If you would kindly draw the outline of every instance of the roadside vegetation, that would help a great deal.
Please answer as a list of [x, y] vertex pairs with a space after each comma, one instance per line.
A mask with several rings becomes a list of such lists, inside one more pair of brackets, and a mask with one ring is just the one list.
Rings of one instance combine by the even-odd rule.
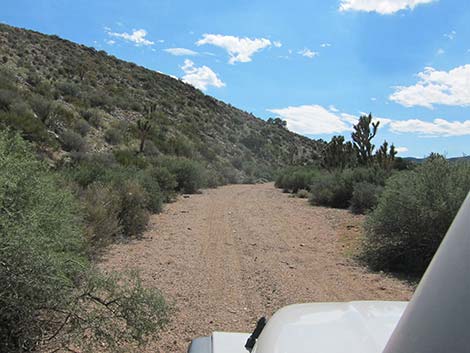
[[[117, 233], [133, 222], [132, 214], [135, 200], [127, 200], [124, 191], [120, 194], [107, 193], [110, 189], [96, 187], [88, 189], [84, 197], [87, 201], [81, 204], [62, 175], [52, 171], [36, 157], [30, 145], [17, 134], [4, 130], [0, 135], [0, 284], [0, 352], [23, 352], [44, 349], [51, 351], [79, 348], [84, 352], [105, 349], [113, 351], [125, 350], [126, 344], [138, 344], [155, 335], [168, 319], [168, 306], [158, 290], [144, 289], [137, 274], [114, 276], [104, 275], [95, 269], [88, 255], [105, 234]], [[125, 185], [124, 190], [134, 192], [135, 185]], [[119, 221], [122, 216], [125, 222]]]
[[304, 198], [308, 192], [309, 202], [313, 205], [340, 208], [347, 208], [354, 213], [367, 215], [364, 240], [359, 258], [373, 269], [404, 273], [418, 276], [423, 273], [437, 249], [460, 206], [470, 189], [470, 163], [466, 161], [450, 161], [437, 154], [431, 154], [424, 163], [417, 165], [397, 157], [393, 144], [389, 146], [385, 140], [377, 150], [372, 142], [379, 127], [379, 123], [374, 123], [372, 115], [361, 117], [352, 134], [352, 142], [345, 142], [344, 136], [335, 136], [326, 144], [321, 161], [307, 166], [290, 167], [278, 174], [275, 186]]

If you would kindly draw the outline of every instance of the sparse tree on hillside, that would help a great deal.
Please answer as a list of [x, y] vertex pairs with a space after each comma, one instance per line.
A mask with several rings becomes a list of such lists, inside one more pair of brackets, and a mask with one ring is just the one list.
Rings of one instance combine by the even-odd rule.
[[351, 136], [354, 142], [354, 147], [357, 153], [359, 162], [360, 164], [365, 165], [370, 164], [372, 160], [372, 153], [374, 149], [374, 146], [371, 141], [375, 136], [377, 132], [380, 121], [373, 123], [372, 120], [372, 114], [361, 116], [358, 123], [352, 127], [355, 129]]
[[285, 128], [287, 128], [287, 121], [282, 119], [278, 117], [276, 118], [269, 118], [267, 121], [268, 123], [278, 127]]

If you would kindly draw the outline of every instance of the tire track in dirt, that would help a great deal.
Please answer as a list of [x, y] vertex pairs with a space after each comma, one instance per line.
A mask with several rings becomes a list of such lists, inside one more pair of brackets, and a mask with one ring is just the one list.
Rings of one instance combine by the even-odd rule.
[[346, 211], [309, 206], [306, 200], [294, 198], [275, 189], [272, 184], [257, 185], [233, 185], [205, 191], [201, 194], [182, 197], [176, 202], [166, 206], [162, 214], [153, 216], [149, 228], [143, 239], [125, 244], [116, 244], [109, 249], [100, 266], [106, 271], [120, 271], [130, 268], [140, 269], [145, 286], [159, 288], [174, 307], [173, 319], [157, 342], [152, 342], [140, 352], [185, 352], [190, 339], [218, 330], [251, 332], [257, 318], [263, 315], [270, 315], [284, 305], [301, 302], [367, 300], [409, 300], [413, 289], [405, 283], [383, 274], [371, 273], [347, 257], [343, 248], [344, 229], [361, 224], [362, 218]]

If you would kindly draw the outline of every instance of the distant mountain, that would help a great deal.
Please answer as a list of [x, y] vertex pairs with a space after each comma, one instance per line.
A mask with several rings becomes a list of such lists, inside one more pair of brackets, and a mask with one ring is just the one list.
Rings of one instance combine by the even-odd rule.
[[[151, 124], [144, 151], [147, 155], [176, 155], [198, 160], [217, 171], [235, 174], [242, 178], [246, 176], [296, 163], [306, 163], [318, 159], [323, 145], [323, 141], [316, 141], [288, 131], [278, 119], [271, 119], [267, 122], [205, 94], [190, 85], [166, 75], [120, 60], [101, 51], [52, 36], [0, 24], [0, 125], [19, 130], [54, 162], [89, 153], [112, 151], [124, 149], [137, 150], [139, 145], [139, 133], [136, 122], [148, 116]], [[151, 106], [153, 114], [147, 113]]]
[[[422, 163], [427, 159], [425, 158], [406, 157], [403, 158], [403, 159], [417, 164]], [[466, 161], [470, 161], [470, 156], [464, 156], [460, 157], [456, 157], [448, 158], [449, 161], [453, 162]]]

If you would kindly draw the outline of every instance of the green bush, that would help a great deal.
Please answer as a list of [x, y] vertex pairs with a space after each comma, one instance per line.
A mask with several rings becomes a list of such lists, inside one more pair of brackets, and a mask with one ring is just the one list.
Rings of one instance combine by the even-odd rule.
[[289, 192], [295, 193], [301, 189], [310, 190], [310, 188], [313, 183], [320, 174], [319, 170], [315, 168], [309, 167], [296, 167], [294, 168], [290, 168], [280, 173], [276, 179], [275, 186]]
[[177, 185], [176, 190], [181, 192], [190, 194], [195, 193], [202, 187], [205, 185], [205, 176], [204, 171], [202, 167], [198, 162], [184, 158], [166, 158], [162, 160], [162, 165], [168, 169], [170, 173], [174, 174], [176, 178]]
[[119, 194], [120, 200], [119, 222], [122, 228], [123, 235], [127, 237], [140, 236], [146, 228], [149, 220], [149, 214], [147, 210], [148, 201], [147, 198], [148, 197], [144, 189], [137, 181], [128, 179], [116, 184], [116, 188]]
[[358, 214], [363, 214], [373, 209], [377, 204], [379, 196], [383, 189], [383, 187], [371, 183], [365, 182], [359, 182], [354, 185], [352, 196], [350, 203], [350, 208], [353, 213]]
[[106, 349], [117, 352], [128, 343], [140, 343], [149, 335], [153, 335], [167, 320], [167, 307], [160, 293], [143, 288], [137, 276], [115, 278], [102, 276], [92, 268], [86, 256], [86, 246], [83, 235], [83, 222], [77, 201], [59, 178], [48, 170], [45, 165], [37, 161], [29, 146], [19, 136], [3, 131], [0, 135], [0, 290], [0, 352], [53, 351], [65, 350], [96, 351]]
[[103, 118], [101, 113], [99, 110], [95, 109], [89, 109], [87, 110], [82, 110], [80, 114], [86, 121], [96, 128], [97, 128], [101, 127]]
[[429, 263], [470, 188], [470, 163], [452, 165], [442, 157], [434, 155], [413, 171], [404, 171], [390, 178], [387, 182], [376, 209], [369, 216], [366, 225], [366, 236], [363, 248], [363, 257], [373, 269], [380, 270], [400, 271], [410, 273], [422, 273]]
[[165, 197], [162, 192], [158, 180], [160, 174], [155, 167], [151, 167], [141, 171], [138, 175], [138, 180], [140, 184], [146, 192], [147, 196], [147, 208], [150, 212], [155, 213], [159, 213], [162, 209], [162, 205]]
[[310, 194], [309, 201], [312, 205], [325, 206], [337, 208], [347, 208], [349, 205], [349, 201], [352, 196], [352, 191], [348, 185], [345, 182], [340, 173], [329, 174], [329, 173], [316, 178], [310, 188]]
[[121, 202], [118, 194], [110, 186], [100, 183], [93, 183], [87, 187], [82, 196], [82, 200], [85, 216], [86, 233], [88, 241], [90, 244], [90, 252], [95, 253], [105, 246], [113, 242], [121, 233], [121, 226], [119, 222], [119, 217]]
[[15, 130], [21, 133], [22, 137], [30, 141], [39, 142], [49, 142], [54, 145], [48, 132], [44, 124], [38, 119], [31, 114], [18, 115], [18, 114], [11, 112], [0, 112], [0, 125], [4, 128], [10, 128]]
[[71, 130], [66, 130], [61, 133], [60, 137], [62, 145], [65, 151], [72, 152], [70, 151], [84, 152], [86, 149], [86, 145], [85, 141], [81, 135]]
[[147, 167], [148, 163], [145, 158], [142, 154], [137, 153], [137, 151], [126, 149], [117, 150], [113, 151], [114, 156], [117, 162], [123, 166], [130, 167], [132, 166], [137, 168], [142, 169]]
[[87, 158], [81, 160], [78, 164], [69, 166], [68, 168], [63, 171], [64, 175], [70, 180], [78, 184], [80, 187], [85, 188], [94, 182], [109, 182], [110, 178], [109, 175], [117, 166], [113, 154], [93, 154], [91, 155], [87, 155]]
[[104, 136], [105, 140], [110, 144], [115, 145], [120, 144], [122, 141], [121, 131], [115, 128], [110, 128], [105, 131]]
[[160, 187], [160, 191], [162, 192], [163, 196], [164, 202], [169, 202], [173, 200], [178, 183], [177, 183], [175, 175], [169, 172], [169, 170], [165, 167], [152, 167], [149, 171], [149, 173], [156, 181]]
[[79, 119], [75, 122], [74, 127], [74, 129], [83, 137], [87, 135], [91, 128], [90, 124], [85, 120], [83, 119]]

